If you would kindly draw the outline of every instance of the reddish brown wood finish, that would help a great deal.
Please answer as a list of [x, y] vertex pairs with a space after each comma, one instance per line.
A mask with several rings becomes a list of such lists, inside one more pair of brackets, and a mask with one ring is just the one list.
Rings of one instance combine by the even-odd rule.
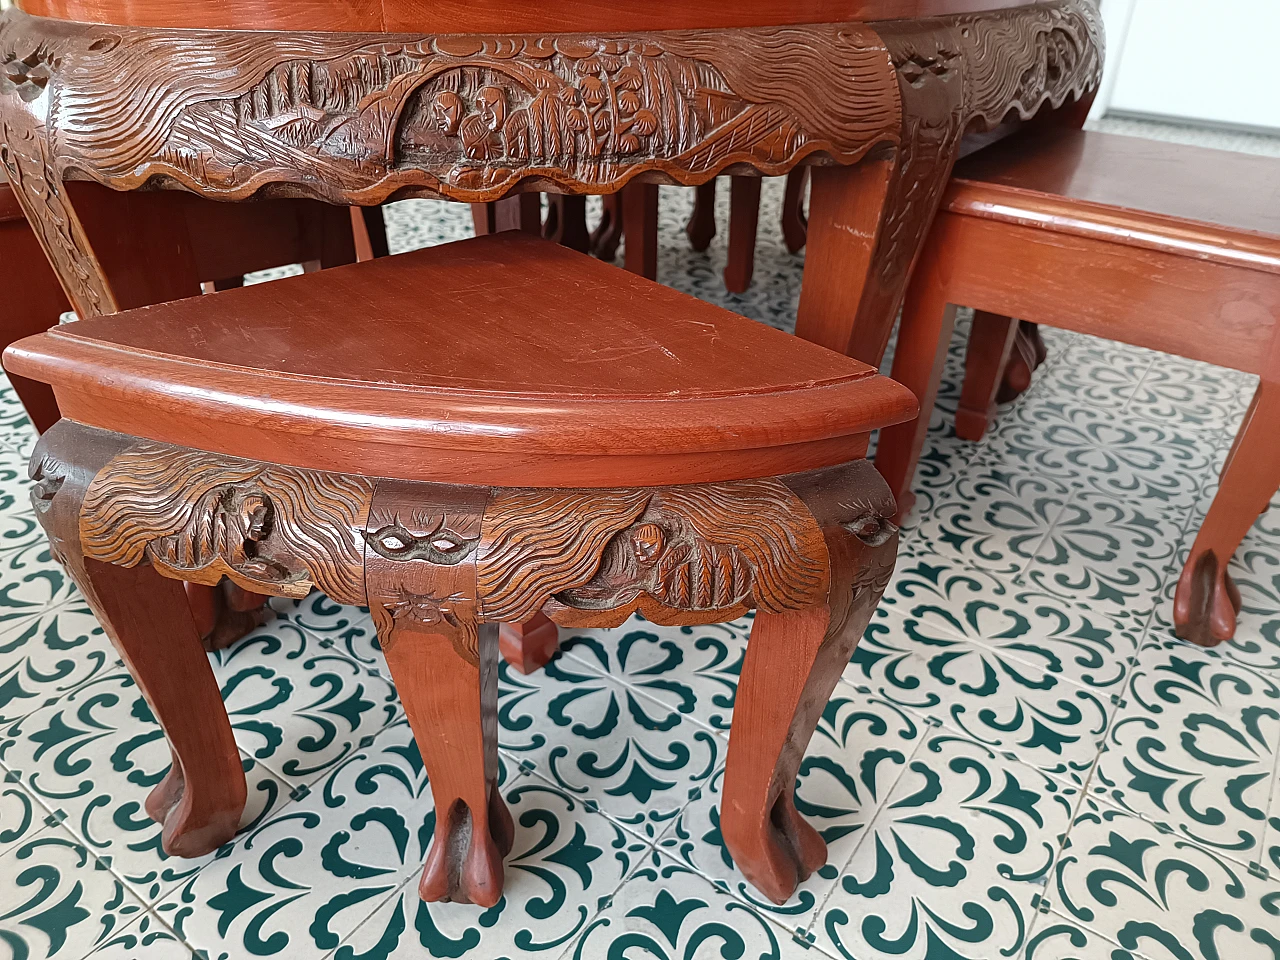
[[21, 0], [16, 6], [32, 14], [70, 20], [140, 26], [248, 30], [312, 30], [369, 32], [416, 31], [437, 33], [615, 31], [675, 29], [714, 29], [781, 24], [799, 24], [939, 16], [1017, 6], [1025, 0], [802, 0], [781, 6], [772, 0], [718, 0], [694, 4], [665, 0], [638, 5], [620, 5], [602, 0], [555, 0], [534, 4], [513, 0], [307, 0], [282, 4], [273, 0], [200, 0], [176, 5], [166, 0]]
[[539, 237], [542, 233], [541, 196], [537, 194], [523, 194], [501, 200], [471, 205], [475, 235], [482, 236], [516, 229]]
[[716, 180], [712, 179], [696, 187], [693, 207], [690, 218], [686, 225], [686, 233], [692, 249], [699, 252], [706, 251], [717, 232], [715, 213]]
[[[904, 314], [893, 376], [912, 386], [927, 412], [937, 388], [938, 317], [956, 304], [1118, 340], [1260, 375], [1262, 382], [1181, 581], [1174, 607], [1178, 635], [1206, 645], [1232, 637], [1238, 600], [1225, 568], [1246, 530], [1280, 484], [1280, 468], [1271, 449], [1278, 422], [1272, 392], [1280, 378], [1280, 204], [1276, 197], [1277, 167], [1274, 160], [1092, 133], [1033, 130], [974, 155], [960, 166], [930, 239], [927, 257]], [[884, 433], [876, 459], [895, 493], [906, 496], [919, 450], [919, 428], [902, 425]], [[1003, 338], [982, 334], [975, 345], [964, 394], [972, 399], [993, 396], [1001, 370], [994, 353]], [[980, 422], [987, 409], [977, 399], [970, 408]]]
[[750, 286], [754, 269], [754, 254], [759, 216], [760, 195], [762, 183], [759, 177], [733, 176], [731, 180], [730, 228], [728, 260], [724, 276], [725, 288], [732, 293], [743, 293]]
[[983, 438], [989, 422], [994, 417], [1002, 374], [1007, 370], [1019, 331], [1019, 322], [1011, 318], [981, 311], [975, 311], [966, 356], [966, 369], [962, 393], [955, 419], [956, 434], [963, 439], [976, 442]]
[[127, 445], [127, 439], [99, 433], [61, 432], [55, 427], [45, 438], [31, 464], [33, 506], [57, 556], [64, 563], [133, 676], [165, 734], [172, 752], [172, 767], [148, 796], [144, 807], [151, 818], [163, 824], [162, 847], [170, 855], [188, 857], [205, 855], [233, 838], [248, 796], [243, 771], [220, 693], [185, 596], [182, 583], [159, 575], [151, 566], [123, 567], [83, 555], [78, 520], [83, 501], [97, 472]]
[[[0, 173], [0, 287], [4, 292], [0, 308], [0, 350], [19, 339], [41, 332], [58, 323], [59, 316], [71, 307], [35, 236], [31, 231], [7, 183]], [[10, 381], [22, 402], [35, 429], [41, 433], [48, 429], [60, 416], [52, 390], [49, 385], [11, 374]]]
[[[869, 429], [911, 416], [915, 406], [908, 392], [861, 364], [555, 245], [511, 232], [138, 311], [125, 318], [90, 319], [11, 346], [5, 367], [54, 382], [65, 415], [110, 429], [188, 446], [235, 453], [367, 475], [488, 483], [594, 486], [646, 483], [656, 473], [666, 482], [695, 482], [784, 472], [862, 456]], [[351, 302], [379, 320], [380, 337], [373, 343], [339, 306]], [[540, 290], [539, 297], [520, 296], [520, 310], [501, 308], [516, 290]]]
[[658, 213], [659, 193], [657, 184], [633, 181], [621, 190], [622, 228], [625, 241], [624, 252], [624, 265], [627, 270], [652, 281], [657, 278], [658, 236]]
[[591, 239], [586, 220], [586, 197], [578, 195], [553, 194], [548, 197], [548, 213], [542, 228], [542, 235], [548, 239], [579, 252], [586, 253], [591, 250]]
[[554, 656], [559, 646], [559, 629], [556, 624], [543, 614], [538, 612], [531, 620], [517, 624], [501, 624], [499, 638], [499, 649], [502, 656], [512, 668], [523, 674], [529, 674], [546, 665]]

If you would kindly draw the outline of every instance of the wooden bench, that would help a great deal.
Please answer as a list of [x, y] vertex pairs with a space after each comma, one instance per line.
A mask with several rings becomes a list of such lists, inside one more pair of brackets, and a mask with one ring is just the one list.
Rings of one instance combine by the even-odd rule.
[[961, 436], [976, 440], [984, 434], [1019, 325], [1010, 316], [1121, 341], [1259, 375], [1261, 381], [1221, 474], [1220, 486], [1182, 573], [1175, 598], [1174, 621], [1179, 636], [1209, 646], [1233, 638], [1241, 601], [1226, 568], [1241, 540], [1280, 485], [1280, 164], [1276, 160], [1096, 133], [1049, 131], [1020, 135], [973, 155], [958, 165], [906, 301], [892, 376], [918, 394], [923, 412], [918, 421], [885, 431], [876, 461], [904, 511], [910, 508], [910, 486], [936, 393], [957, 304], [976, 308], [956, 429]]
[[178, 580], [233, 583], [251, 592], [298, 598], [317, 587], [340, 603], [368, 605], [432, 784], [438, 823], [419, 889], [424, 898], [497, 903], [514, 825], [495, 786], [498, 625], [549, 619], [573, 627], [617, 626], [637, 611], [658, 623], [706, 625], [757, 609], [733, 718], [721, 826], [734, 860], [764, 894], [781, 903], [825, 858], [824, 842], [796, 811], [793, 795], [803, 749], [892, 572], [897, 540], [888, 488], [864, 457], [870, 431], [914, 415], [912, 394], [864, 365], [543, 240], [512, 232], [59, 327], [9, 347], [5, 368], [53, 386], [65, 419], [44, 436], [32, 459], [33, 498], [41, 522], [149, 699], [173, 749], [174, 768], [148, 799], [168, 853], [202, 855], [232, 837], [245, 802], [245, 783], [228, 720]]

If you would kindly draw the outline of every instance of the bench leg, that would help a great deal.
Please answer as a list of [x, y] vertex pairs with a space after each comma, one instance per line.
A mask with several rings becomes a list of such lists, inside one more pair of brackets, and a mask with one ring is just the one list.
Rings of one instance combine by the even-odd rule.
[[804, 166], [793, 169], [787, 176], [781, 216], [781, 227], [785, 245], [790, 253], [797, 253], [806, 246], [807, 238], [808, 220], [805, 210], [805, 189], [807, 184], [809, 167]]
[[744, 293], [750, 286], [754, 270], [754, 255], [757, 236], [762, 179], [758, 177], [731, 176], [731, 191], [730, 230], [728, 260], [724, 275], [725, 288], [732, 293]]
[[693, 209], [685, 230], [692, 249], [699, 252], [706, 251], [717, 232], [715, 215], [716, 179], [714, 178], [695, 188], [695, 195]]
[[504, 660], [514, 669], [522, 674], [530, 674], [544, 666], [552, 659], [559, 647], [559, 627], [543, 614], [539, 613], [522, 624], [501, 624], [499, 636], [499, 650]]
[[940, 243], [930, 239], [905, 301], [891, 375], [893, 379], [908, 387], [918, 398], [920, 409], [916, 419], [881, 430], [875, 465], [887, 482], [896, 501], [899, 520], [909, 514], [914, 502], [911, 485], [927, 432], [953, 330], [956, 310], [948, 301], [946, 255]]
[[241, 761], [218, 687], [180, 581], [162, 576], [146, 563], [127, 568], [83, 557], [79, 536], [80, 506], [95, 475], [118, 449], [95, 441], [65, 443], [78, 433], [53, 428], [37, 448], [32, 460], [33, 504], [54, 549], [90, 605], [138, 685], [167, 738], [173, 758], [170, 772], [151, 792], [144, 805], [149, 816], [163, 824], [162, 847], [170, 855], [184, 857], [204, 856], [234, 837], [248, 796]]
[[995, 413], [997, 396], [1019, 329], [1019, 323], [1011, 318], [982, 311], [975, 311], [966, 353], [964, 381], [955, 423], [956, 435], [963, 439], [976, 442], [982, 439]]
[[1174, 607], [1175, 634], [1203, 646], [1213, 646], [1234, 638], [1241, 597], [1228, 573], [1228, 564], [1245, 535], [1280, 486], [1280, 444], [1276, 444], [1276, 433], [1280, 420], [1280, 381], [1261, 381], [1222, 471], [1219, 488], [1196, 539], [1177, 586]]

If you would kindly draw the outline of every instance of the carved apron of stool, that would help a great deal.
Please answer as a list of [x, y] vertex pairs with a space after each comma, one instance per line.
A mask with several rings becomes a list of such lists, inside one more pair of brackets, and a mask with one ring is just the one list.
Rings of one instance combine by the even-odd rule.
[[619, 626], [635, 611], [660, 624], [703, 624], [730, 620], [757, 609], [732, 726], [721, 821], [727, 846], [747, 878], [778, 903], [825, 860], [825, 844], [794, 808], [797, 767], [831, 691], [889, 580], [896, 552], [893, 502], [875, 469], [864, 461], [786, 477], [679, 486], [584, 490], [496, 488], [368, 478], [245, 460], [105, 432], [63, 420], [43, 437], [32, 458], [33, 503], [56, 551], [83, 590], [153, 707], [173, 750], [173, 769], [150, 796], [147, 812], [164, 824], [164, 850], [186, 857], [205, 853], [232, 838], [245, 802], [245, 784], [231, 730], [179, 581], [233, 584], [250, 592], [298, 598], [317, 588], [339, 603], [367, 605], [426, 766], [436, 806], [436, 831], [420, 884], [422, 898], [494, 905], [502, 895], [503, 856], [512, 848], [514, 825], [497, 788], [497, 624], [527, 622], [541, 611], [557, 624], [579, 627]]

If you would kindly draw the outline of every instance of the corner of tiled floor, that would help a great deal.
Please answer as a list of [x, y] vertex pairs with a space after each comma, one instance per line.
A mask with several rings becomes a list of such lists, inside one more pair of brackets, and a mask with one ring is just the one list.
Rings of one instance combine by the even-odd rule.
[[[165, 858], [141, 802], [169, 763], [162, 737], [142, 698], [48, 549], [27, 503], [25, 458], [34, 439], [11, 389], [0, 389], [0, 954], [3, 960], [242, 958], [458, 958], [923, 960], [1022, 957], [1038, 960], [1280, 960], [1280, 509], [1260, 519], [1232, 566], [1246, 603], [1236, 642], [1208, 652], [1176, 641], [1168, 620], [1174, 579], [1214, 490], [1214, 479], [1253, 385], [1241, 375], [1103, 341], [1047, 330], [1051, 360], [982, 444], [963, 444], [950, 431], [966, 330], [961, 323], [917, 485], [920, 509], [904, 531], [897, 574], [827, 709], [801, 768], [798, 805], [828, 840], [830, 861], [781, 908], [762, 899], [732, 866], [719, 835], [718, 806], [735, 686], [751, 622], [678, 630], [634, 620], [618, 630], [571, 633], [547, 669], [527, 678], [502, 669], [500, 707], [503, 788], [518, 828], [503, 901], [494, 909], [419, 902], [415, 885], [434, 814], [426, 778], [364, 612], [314, 595], [302, 603], [277, 602], [278, 618], [214, 659], [251, 788], [243, 829], [234, 842], [198, 862]], [[786, 254], [777, 235], [778, 183], [767, 184], [755, 286], [742, 298], [722, 292], [723, 239], [703, 256], [681, 242], [688, 194], [663, 190], [663, 280], [761, 320], [786, 327], [797, 296], [801, 258]], [[391, 208], [392, 241], [399, 249], [466, 235], [466, 209], [414, 200]]]

